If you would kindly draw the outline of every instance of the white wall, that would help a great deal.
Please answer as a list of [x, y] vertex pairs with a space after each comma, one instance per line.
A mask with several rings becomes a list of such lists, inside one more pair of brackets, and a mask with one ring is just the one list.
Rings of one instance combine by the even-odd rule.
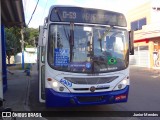
[[151, 24], [153, 24], [158, 23], [159, 25], [160, 17], [160, 10], [157, 10], [157, 8], [160, 8], [160, 1], [158, 0], [153, 0], [152, 2], [151, 15]]
[[[24, 50], [24, 62], [27, 63], [37, 63], [37, 53], [33, 53], [25, 52]], [[15, 64], [22, 63], [22, 53], [18, 53], [15, 57]]]

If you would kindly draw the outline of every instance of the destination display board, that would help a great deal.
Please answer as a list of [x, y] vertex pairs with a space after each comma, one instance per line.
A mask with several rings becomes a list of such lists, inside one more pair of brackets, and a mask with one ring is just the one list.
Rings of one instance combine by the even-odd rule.
[[50, 17], [50, 21], [55, 22], [67, 22], [82, 23], [99, 24], [106, 25], [117, 26], [126, 27], [127, 25], [125, 17], [122, 13], [114, 12], [106, 10], [94, 9], [89, 8], [73, 7], [53, 7], [51, 13]]

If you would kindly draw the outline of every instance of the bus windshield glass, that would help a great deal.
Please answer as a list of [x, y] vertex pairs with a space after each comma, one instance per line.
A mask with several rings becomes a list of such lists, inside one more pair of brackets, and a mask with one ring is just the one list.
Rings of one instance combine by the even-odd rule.
[[118, 28], [111, 28], [113, 27], [87, 25], [73, 24], [69, 23], [71, 24], [51, 24], [49, 28], [49, 32], [48, 51], [48, 62], [51, 67], [56, 70], [69, 72], [86, 73], [98, 73], [116, 71], [122, 70], [128, 67], [129, 59], [129, 48], [128, 35], [126, 30]]

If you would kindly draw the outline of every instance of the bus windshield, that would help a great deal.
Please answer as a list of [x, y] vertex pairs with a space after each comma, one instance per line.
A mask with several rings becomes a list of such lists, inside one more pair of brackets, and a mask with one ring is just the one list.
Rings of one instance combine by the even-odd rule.
[[49, 28], [49, 32], [48, 51], [48, 62], [51, 67], [56, 70], [69, 72], [86, 73], [101, 73], [122, 70], [128, 67], [129, 59], [129, 48], [128, 35], [126, 30], [118, 28], [113, 27], [109, 27], [97, 25], [95, 26], [91, 25], [69, 24], [51, 24]]

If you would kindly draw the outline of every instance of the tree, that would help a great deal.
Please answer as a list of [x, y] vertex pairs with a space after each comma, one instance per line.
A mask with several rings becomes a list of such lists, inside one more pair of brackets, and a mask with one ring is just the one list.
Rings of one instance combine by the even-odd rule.
[[12, 28], [5, 28], [6, 40], [6, 53], [9, 65], [10, 63], [10, 59], [12, 55], [16, 55], [17, 53], [21, 51], [21, 47], [20, 38], [21, 40], [20, 28], [14, 27], [10, 27]]
[[[22, 51], [21, 48], [21, 41], [20, 43], [21, 37], [21, 29], [17, 27], [13, 27], [9, 28], [5, 28], [6, 38], [6, 53], [9, 65], [10, 63], [10, 59], [12, 55], [16, 55], [18, 53]], [[25, 47], [34, 47], [35, 45], [36, 40], [38, 37], [39, 33], [38, 29], [30, 28], [26, 28], [24, 34]]]
[[39, 35], [39, 33], [38, 29], [30, 28], [26, 28], [25, 31], [25, 36], [24, 34], [25, 38], [24, 37], [25, 41], [25, 47], [34, 47], [35, 45], [35, 43]]

